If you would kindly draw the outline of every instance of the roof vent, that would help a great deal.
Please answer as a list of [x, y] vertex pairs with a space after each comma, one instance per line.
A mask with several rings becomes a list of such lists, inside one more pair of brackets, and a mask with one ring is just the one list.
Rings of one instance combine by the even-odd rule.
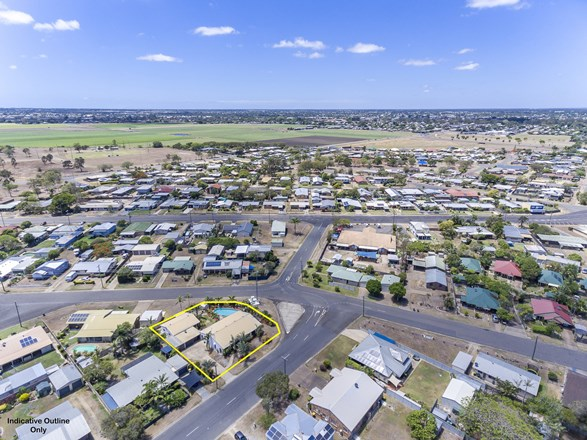
[[359, 386], [358, 383], [356, 383], [354, 384], [355, 388], [357, 388], [358, 390]]

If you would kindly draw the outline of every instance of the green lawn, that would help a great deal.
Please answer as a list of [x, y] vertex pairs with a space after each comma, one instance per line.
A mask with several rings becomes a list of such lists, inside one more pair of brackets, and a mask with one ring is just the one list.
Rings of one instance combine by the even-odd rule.
[[47, 368], [53, 365], [61, 365], [64, 361], [60, 354], [54, 350], [30, 361], [19, 365], [3, 373], [3, 378], [7, 377], [18, 372], [30, 367], [40, 362], [45, 368]]
[[[19, 333], [23, 331], [31, 328], [35, 326], [37, 322], [34, 320], [30, 320], [32, 321], [27, 321], [23, 322], [22, 328], [19, 324], [0, 330], [0, 339], [3, 339], [9, 336], [13, 333]], [[11, 309], [15, 312], [15, 308]], [[43, 323], [39, 322], [38, 324], [40, 325]]]
[[410, 430], [407, 424], [406, 418], [412, 410], [391, 398], [388, 397], [386, 406], [382, 406], [361, 434], [361, 438], [370, 439], [382, 439], [387, 438], [395, 440], [411, 440]]
[[308, 275], [306, 278], [302, 279], [302, 283], [310, 287], [315, 287], [312, 276], [314, 273], [318, 273], [321, 276], [322, 280], [319, 284], [318, 288], [332, 292], [339, 293], [347, 296], [358, 297], [358, 288], [354, 288], [350, 290], [339, 288], [340, 292], [336, 292], [336, 287], [330, 285], [328, 281], [327, 266], [323, 266], [322, 272], [316, 272], [315, 266], [311, 268], [306, 267], [306, 271]]
[[135, 146], [140, 145], [147, 146], [154, 141], [160, 141], [166, 144], [193, 142], [240, 142], [309, 136], [353, 137], [363, 139], [377, 139], [399, 137], [404, 133], [358, 130], [333, 130], [327, 129], [287, 131], [293, 125], [269, 124], [33, 124], [29, 125], [11, 124], [0, 124], [0, 145], [8, 144], [18, 147], [35, 147], [70, 146], [77, 142], [83, 145], [101, 145], [110, 144], [115, 139], [119, 145]]
[[308, 367], [312, 369], [318, 369], [317, 374], [329, 379], [329, 372], [321, 372], [319, 369], [319, 365], [323, 363], [324, 360], [328, 359], [331, 363], [331, 367], [340, 369], [344, 367], [346, 359], [355, 346], [358, 345], [356, 341], [346, 336], [340, 335], [335, 339], [316, 356], [307, 363]]
[[423, 402], [428, 409], [432, 407], [434, 401], [441, 398], [442, 394], [450, 381], [450, 374], [421, 360], [418, 365], [409, 377], [401, 391], [409, 395], [410, 398], [418, 402]]
[[55, 240], [49, 239], [47, 239], [36, 245], [33, 249], [37, 250], [40, 249], [49, 247], [53, 247], [55, 243]]

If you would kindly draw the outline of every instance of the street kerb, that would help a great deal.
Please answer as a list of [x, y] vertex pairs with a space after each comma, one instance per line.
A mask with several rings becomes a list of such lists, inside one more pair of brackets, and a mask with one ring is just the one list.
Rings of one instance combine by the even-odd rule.
[[[281, 329], [277, 321], [268, 316], [249, 304], [243, 302], [231, 300], [212, 300], [208, 301], [203, 301], [179, 312], [159, 322], [148, 327], [152, 331], [179, 355], [211, 382], [214, 382], [258, 351], [263, 347], [281, 335]], [[218, 375], [214, 378], [211, 377], [190, 359], [183, 354], [182, 351], [177, 348], [172, 344], [162, 335], [155, 328], [174, 318], [190, 311], [204, 304], [220, 304], [224, 305], [231, 304], [236, 304], [247, 307], [262, 317], [273, 323], [278, 332], [262, 344]]]

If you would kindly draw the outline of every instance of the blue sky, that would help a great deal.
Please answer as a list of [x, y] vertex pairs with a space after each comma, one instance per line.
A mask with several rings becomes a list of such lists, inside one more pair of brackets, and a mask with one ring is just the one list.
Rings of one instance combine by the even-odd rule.
[[294, 2], [259, 0], [98, 0], [0, 0], [0, 107], [169, 108], [408, 108], [508, 108], [587, 107], [587, 0], [298, 0]]

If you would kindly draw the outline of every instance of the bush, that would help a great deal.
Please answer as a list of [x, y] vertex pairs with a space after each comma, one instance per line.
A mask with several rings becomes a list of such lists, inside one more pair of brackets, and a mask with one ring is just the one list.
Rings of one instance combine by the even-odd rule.
[[289, 392], [289, 399], [293, 401], [298, 399], [300, 397], [300, 393], [298, 389], [296, 388], [291, 388]]
[[276, 422], [276, 418], [275, 417], [272, 413], [268, 412], [264, 413], [259, 419], [259, 423], [261, 427], [265, 430], [269, 429], [269, 428], [272, 424]]
[[340, 293], [341, 289], [340, 291], [340, 287], [336, 286], [335, 287], [335, 291], [336, 293]]
[[548, 378], [549, 380], [554, 382], [558, 382], [558, 374], [556, 372], [550, 371], [548, 373]]
[[145, 282], [149, 282], [151, 280], [151, 276], [149, 275], [145, 275], [142, 277], [142, 281]]
[[480, 313], [476, 312], [475, 313], [475, 318], [480, 319], [481, 317]]
[[108, 387], [108, 383], [104, 381], [100, 381], [95, 384], [94, 387], [97, 393], [101, 395], [105, 393], [105, 392]]
[[469, 312], [468, 310], [464, 310], [463, 314], [465, 314], [463, 315], [467, 317], [469, 316]]
[[534, 324], [530, 326], [533, 332], [538, 334], [547, 335], [548, 333], [548, 332], [545, 326], [541, 324]]
[[19, 402], [23, 403], [28, 402], [30, 398], [30, 394], [28, 393], [24, 393], [20, 395], [18, 399], [19, 401]]
[[324, 364], [320, 364], [320, 368], [319, 366], [320, 371], [325, 372], [327, 371], [327, 369], [325, 365]]
[[332, 368], [331, 361], [329, 359], [325, 359], [323, 362], [323, 364], [327, 369], [331, 369]]
[[10, 406], [6, 403], [0, 405], [0, 413], [3, 413], [9, 410]]

